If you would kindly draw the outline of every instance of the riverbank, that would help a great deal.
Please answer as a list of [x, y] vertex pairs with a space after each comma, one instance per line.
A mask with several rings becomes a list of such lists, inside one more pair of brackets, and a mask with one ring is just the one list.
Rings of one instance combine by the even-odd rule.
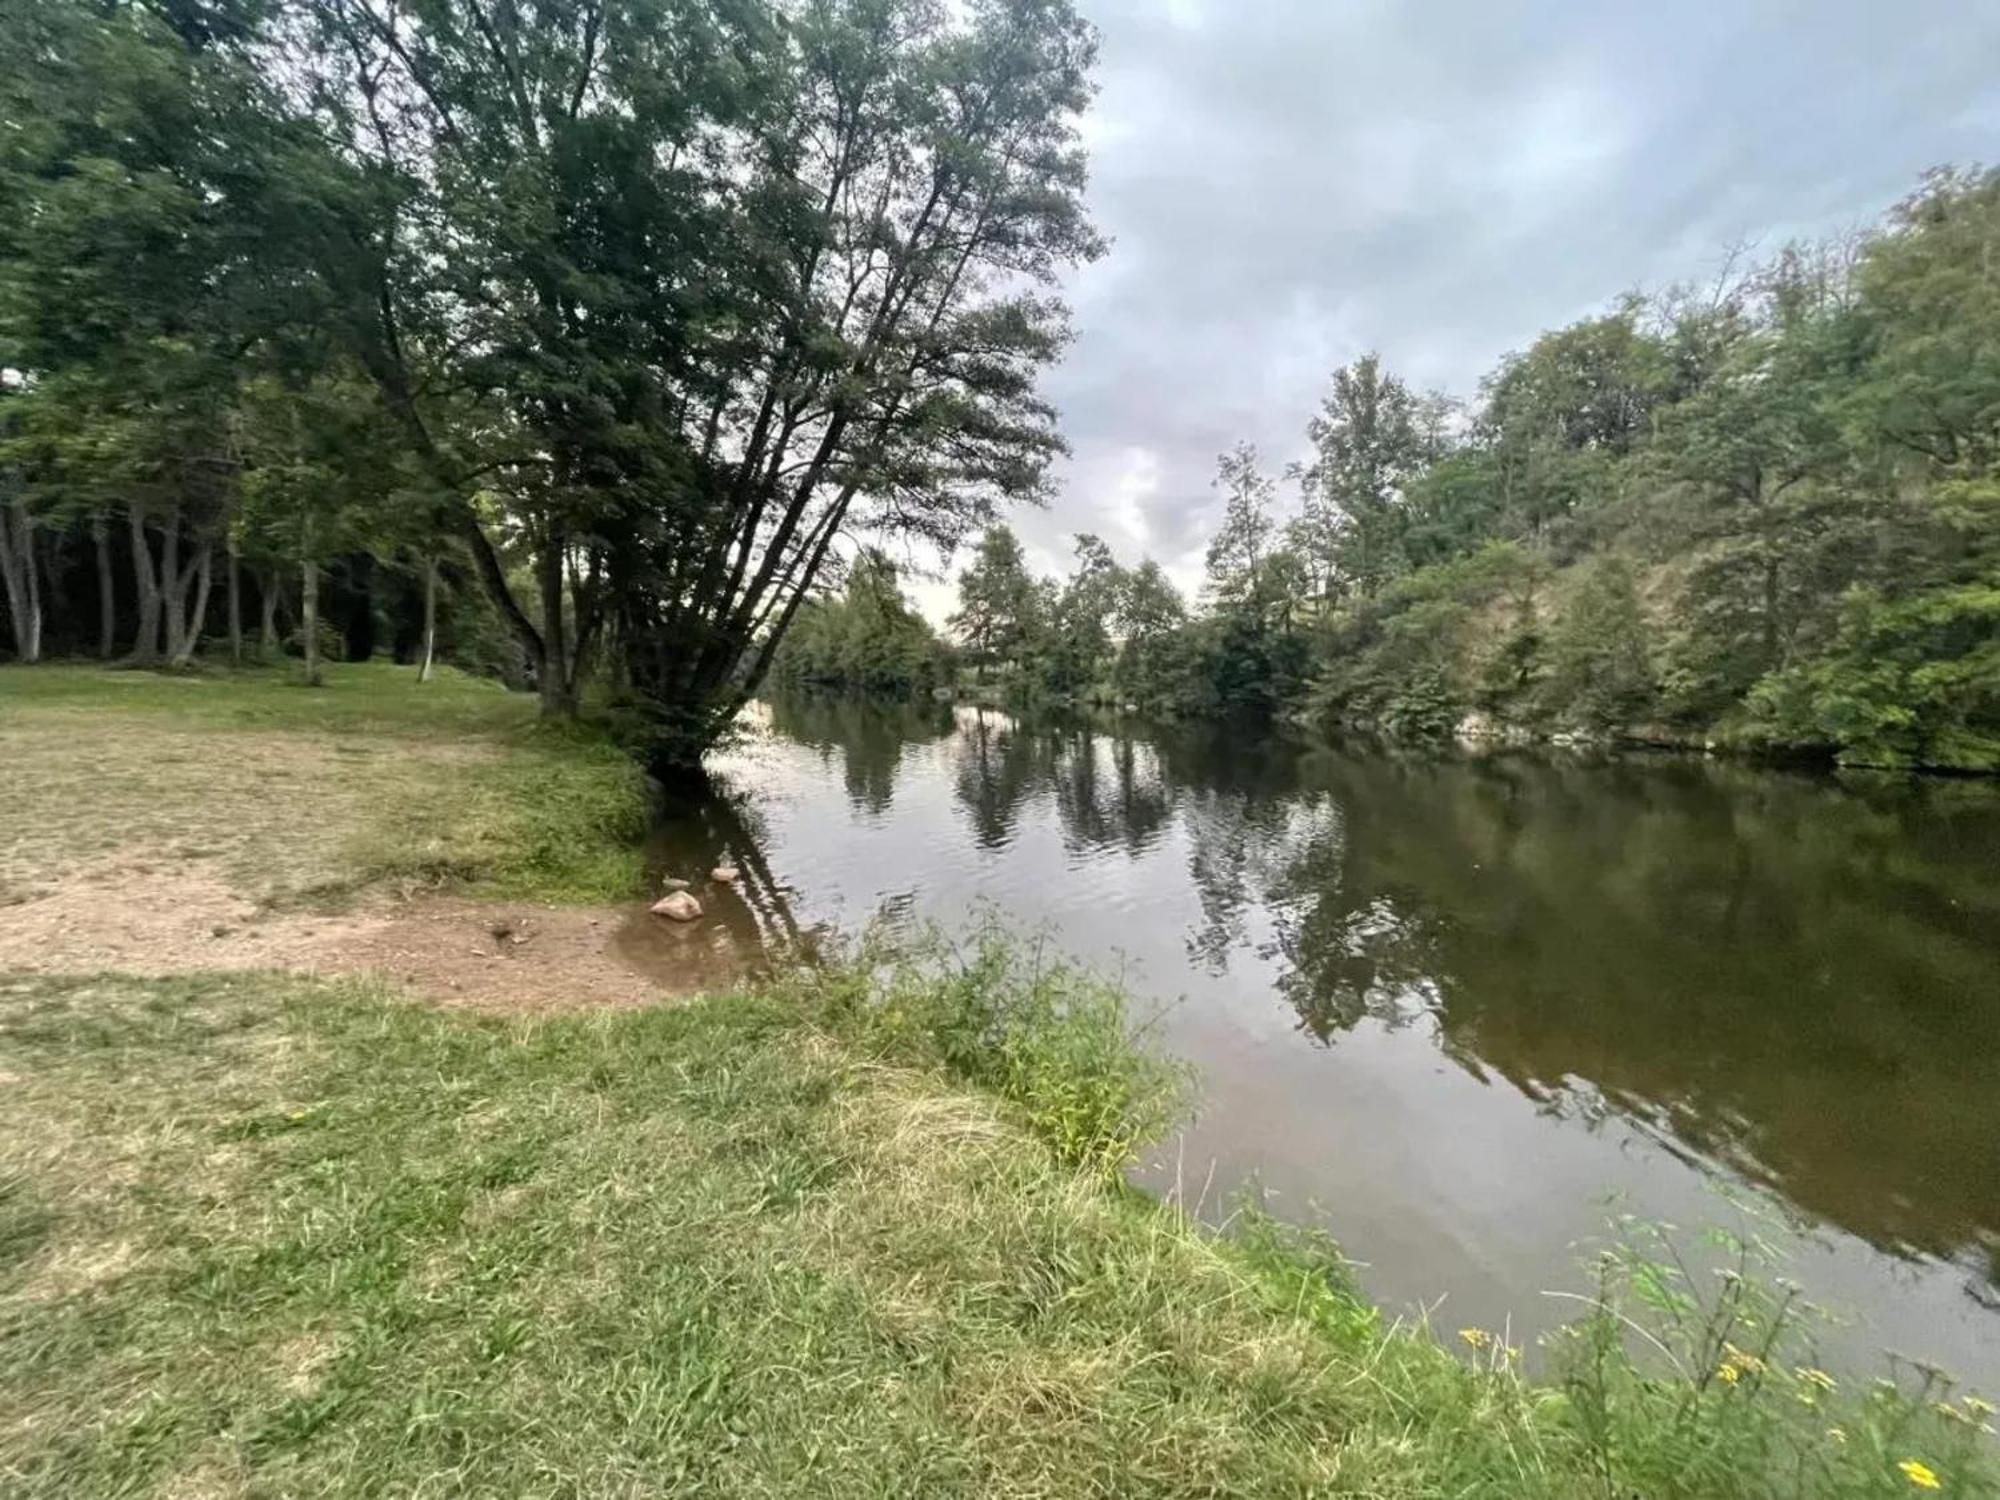
[[[1607, 1307], [1526, 1379], [1498, 1330], [1444, 1331], [1467, 1359], [1367, 1306], [1327, 1250], [1251, 1218], [1222, 1238], [1124, 1187], [1115, 1168], [1167, 1118], [1176, 1077], [1131, 1048], [1118, 992], [991, 946], [910, 966], [837, 967], [678, 1004], [469, 1013], [416, 1004], [382, 983], [276, 974], [17, 975], [0, 986], [0, 1475], [21, 1495], [302, 1493], [1173, 1494], [1816, 1496], [1991, 1492], [1989, 1413], [1945, 1390], [1838, 1390], [1776, 1343], [1768, 1309], [1745, 1289], [1720, 1324], [1693, 1313], [1669, 1272], [1630, 1257], [1606, 1265]], [[28, 890], [99, 854], [205, 861], [280, 906], [439, 884], [541, 898], [613, 894], [627, 779], [589, 740], [547, 739], [475, 683], [446, 708], [388, 668], [343, 668], [326, 696], [257, 681], [134, 679], [131, 717], [82, 699], [126, 684], [63, 689], [0, 673], [10, 777], [25, 734], [87, 782], [119, 756], [119, 798], [172, 814], [117, 835], [82, 803], [21, 805]], [[328, 783], [272, 798], [318, 814], [309, 848], [287, 852], [297, 821], [263, 813], [239, 785], [258, 732], [275, 762], [299, 765], [303, 739], [358, 751], [317, 761]], [[416, 880], [396, 873], [394, 828], [421, 806], [439, 849], [485, 851]], [[560, 788], [577, 836], [490, 790], [533, 776]], [[1666, 1346], [1633, 1363], [1615, 1335], [1628, 1315]], [[442, 748], [463, 737], [477, 774]]]

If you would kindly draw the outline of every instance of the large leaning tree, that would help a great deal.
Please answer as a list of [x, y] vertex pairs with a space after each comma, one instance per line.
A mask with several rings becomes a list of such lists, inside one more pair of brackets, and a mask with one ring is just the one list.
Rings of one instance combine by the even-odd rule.
[[845, 535], [955, 543], [1006, 499], [1036, 496], [1061, 438], [1034, 381], [1068, 336], [1055, 278], [1102, 251], [1081, 204], [1085, 165], [1076, 125], [1087, 102], [1095, 36], [1062, 0], [298, 0], [264, 24], [261, 56], [330, 145], [328, 208], [314, 233], [345, 332], [401, 434], [428, 467], [458, 531], [538, 678], [547, 712], [573, 712], [580, 682], [607, 650], [649, 730], [647, 756], [662, 775], [689, 772], [763, 678], [780, 638]]

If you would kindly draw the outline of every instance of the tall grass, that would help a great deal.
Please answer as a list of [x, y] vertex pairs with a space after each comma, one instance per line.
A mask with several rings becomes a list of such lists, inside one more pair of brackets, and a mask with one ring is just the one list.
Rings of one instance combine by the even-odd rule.
[[842, 1038], [868, 1053], [903, 1063], [931, 1066], [1001, 1098], [1062, 1163], [1105, 1177], [1124, 1170], [1141, 1146], [1161, 1136], [1191, 1101], [1193, 1073], [1140, 1042], [1128, 994], [1118, 985], [988, 921], [957, 940], [937, 930], [893, 943], [876, 935], [840, 963], [795, 971], [786, 982]]

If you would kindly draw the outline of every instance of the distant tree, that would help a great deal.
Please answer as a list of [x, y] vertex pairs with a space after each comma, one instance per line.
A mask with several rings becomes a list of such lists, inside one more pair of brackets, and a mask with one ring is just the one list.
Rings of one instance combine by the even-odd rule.
[[1185, 691], [1182, 657], [1187, 616], [1186, 604], [1156, 561], [1148, 558], [1124, 576], [1113, 619], [1119, 640], [1113, 680], [1121, 699], [1156, 708], [1179, 706]]
[[781, 682], [902, 696], [926, 691], [938, 682], [943, 668], [943, 649], [932, 630], [903, 595], [893, 560], [877, 549], [864, 549], [846, 569], [846, 587], [839, 596], [811, 601], [800, 613], [774, 664], [773, 675]]
[[1449, 442], [1450, 404], [1441, 397], [1417, 398], [1399, 378], [1383, 370], [1377, 355], [1368, 352], [1334, 374], [1331, 391], [1306, 429], [1315, 457], [1299, 471], [1304, 511], [1294, 528], [1295, 541], [1308, 567], [1315, 596], [1327, 601], [1350, 589], [1371, 595], [1401, 564], [1402, 502], [1409, 485]]
[[959, 607], [947, 623], [964, 645], [976, 671], [1017, 659], [1034, 634], [1037, 618], [1037, 593], [1017, 537], [1007, 526], [992, 526], [980, 539], [972, 561], [958, 580]]

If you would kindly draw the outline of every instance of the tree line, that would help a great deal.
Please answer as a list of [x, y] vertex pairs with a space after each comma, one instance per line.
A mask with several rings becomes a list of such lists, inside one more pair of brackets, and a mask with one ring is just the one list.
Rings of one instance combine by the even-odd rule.
[[242, 655], [247, 607], [272, 645], [283, 608], [313, 669], [322, 575], [392, 569], [434, 623], [440, 597], [468, 634], [498, 641], [552, 715], [574, 714], [586, 683], [608, 686], [662, 774], [686, 773], [768, 673], [777, 646], [854, 535], [950, 546], [1041, 487], [1061, 440], [1035, 379], [1068, 338], [1057, 277], [1103, 250], [1082, 206], [1085, 159], [1076, 128], [1089, 97], [1096, 38], [1065, 0], [443, 0], [18, 0], [0, 20], [0, 577], [8, 602], [5, 645], [32, 662], [47, 636], [143, 663], [188, 664], [225, 613], [231, 653]]
[[1303, 435], [1303, 459], [1278, 470], [1247, 445], [1222, 457], [1214, 480], [1222, 506], [1198, 600], [1183, 600], [1154, 562], [1122, 569], [1096, 537], [1078, 537], [1076, 570], [1062, 580], [1033, 578], [1010, 531], [988, 531], [963, 577], [953, 634], [965, 657], [1016, 696], [1117, 703], [1189, 715], [1258, 714], [1410, 738], [1592, 736], [1793, 750], [1869, 765], [2000, 771], [2000, 172], [1936, 171], [1865, 235], [1786, 249], [1759, 264], [1734, 256], [1710, 286], [1631, 296], [1502, 360], [1469, 403], [1415, 390], [1370, 354], [1340, 369]]

